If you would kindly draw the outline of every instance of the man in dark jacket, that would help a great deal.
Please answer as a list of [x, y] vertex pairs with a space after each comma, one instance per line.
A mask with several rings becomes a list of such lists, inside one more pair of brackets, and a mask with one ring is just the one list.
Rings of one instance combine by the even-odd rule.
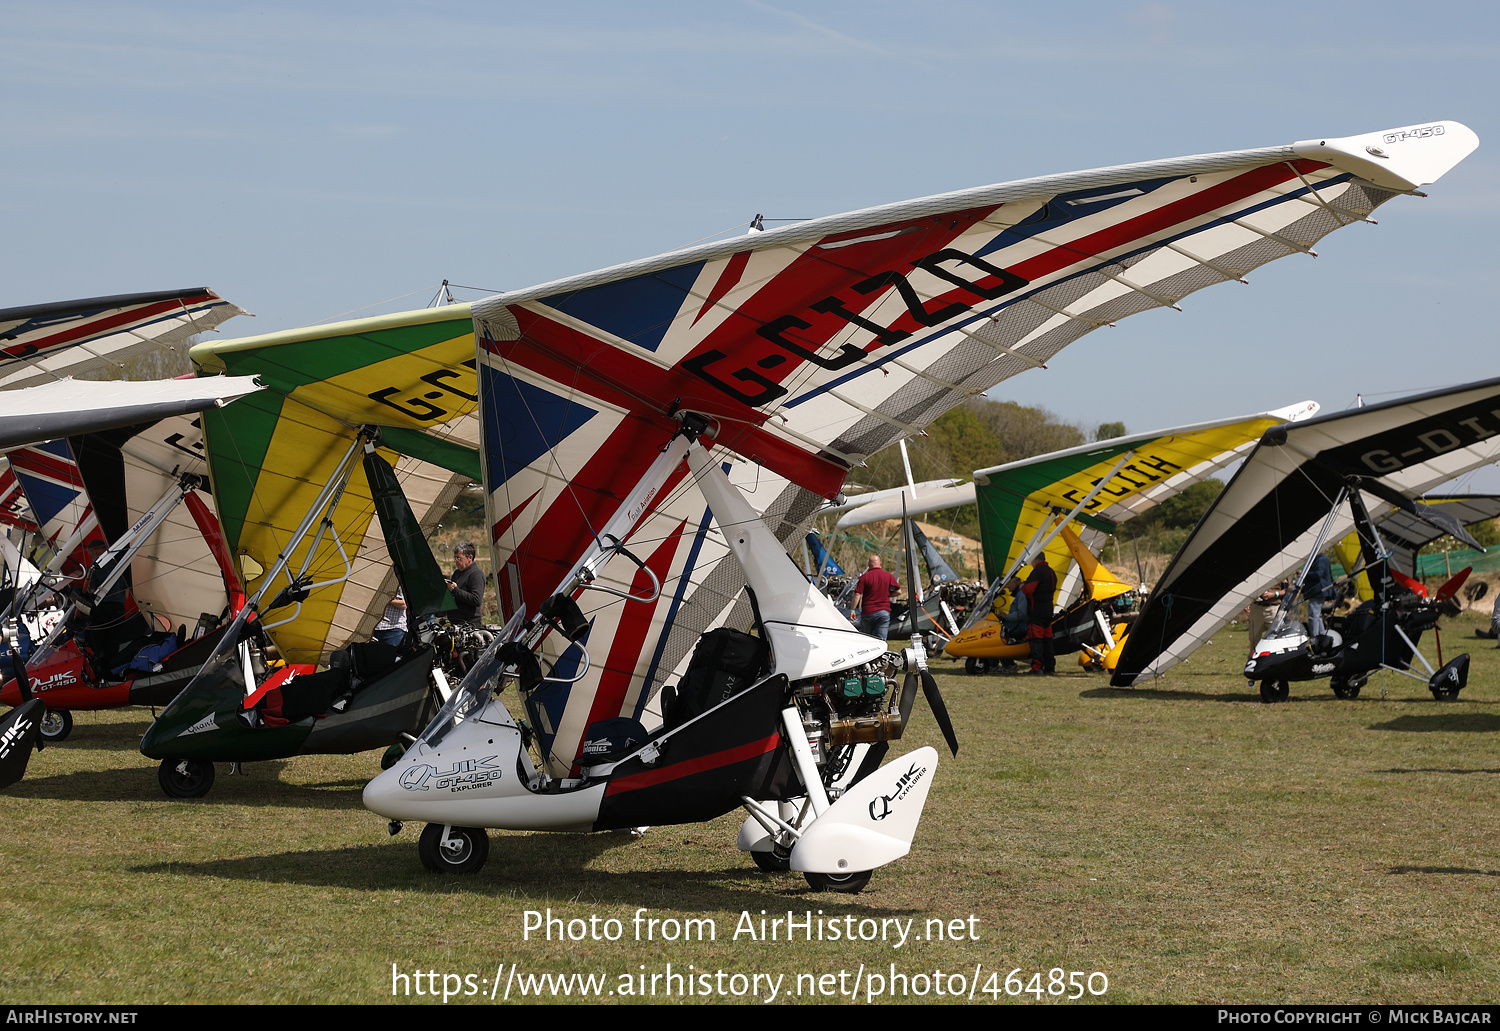
[[1315, 638], [1324, 634], [1325, 630], [1322, 614], [1325, 605], [1337, 597], [1337, 593], [1334, 587], [1330, 561], [1326, 554], [1320, 553], [1313, 558], [1308, 567], [1307, 574], [1302, 587], [1302, 596], [1307, 601], [1309, 617], [1308, 624], [1309, 636]]
[[1056, 575], [1050, 568], [1044, 553], [1039, 553], [1033, 560], [1033, 570], [1022, 590], [1028, 599], [1028, 634], [1032, 664], [1031, 674], [1050, 675], [1055, 674], [1055, 660], [1052, 626], [1056, 588]]
[[479, 624], [486, 579], [482, 571], [475, 563], [476, 550], [472, 542], [462, 541], [454, 547], [455, 575], [446, 582], [458, 606], [452, 618], [455, 623], [473, 626]]

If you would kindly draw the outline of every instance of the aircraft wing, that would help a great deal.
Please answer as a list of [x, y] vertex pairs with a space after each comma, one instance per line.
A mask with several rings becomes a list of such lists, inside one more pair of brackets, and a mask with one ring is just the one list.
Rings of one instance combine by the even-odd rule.
[[[1446, 531], [1399, 509], [1394, 508], [1376, 519], [1378, 531], [1390, 550], [1390, 567], [1405, 575], [1417, 578], [1417, 554], [1422, 547], [1445, 535]], [[1426, 506], [1438, 506], [1465, 526], [1500, 517], [1500, 495], [1440, 495], [1426, 494], [1420, 500]], [[1356, 568], [1361, 560], [1357, 534], [1350, 533], [1332, 547], [1346, 570]], [[1360, 600], [1370, 600], [1374, 593], [1367, 576], [1362, 571], [1354, 579]]]
[[139, 381], [90, 381], [66, 379], [5, 391], [0, 397], [0, 448], [8, 449], [39, 442], [155, 421], [172, 416], [200, 412], [258, 389], [252, 378], [216, 378]]
[[176, 345], [199, 333], [207, 332], [231, 317], [248, 313], [206, 288], [188, 289], [110, 296], [0, 309], [0, 389], [31, 386], [115, 366], [155, 348]]
[[39, 535], [57, 554], [49, 566], [49, 572], [62, 570], [71, 576], [81, 576], [89, 563], [86, 547], [89, 541], [97, 539], [108, 545], [109, 540], [100, 529], [70, 442], [66, 438], [8, 451], [7, 457], [39, 527]]
[[[1263, 590], [1296, 571], [1307, 559], [1347, 474], [1374, 477], [1412, 499], [1459, 475], [1500, 458], [1500, 378], [1306, 420], [1268, 431], [1172, 560], [1136, 620], [1112, 681], [1118, 687], [1135, 685], [1179, 663]], [[1334, 542], [1352, 529], [1353, 520], [1342, 505], [1327, 539]], [[1376, 519], [1391, 505], [1364, 491], [1365, 504]]]
[[[1448, 121], [1364, 136], [1120, 166], [988, 186], [833, 216], [691, 248], [474, 302], [485, 412], [486, 485], [493, 557], [503, 612], [537, 611], [676, 429], [675, 411], [695, 411], [711, 419], [710, 443], [754, 463], [735, 472], [785, 546], [795, 545], [817, 508], [868, 455], [920, 430], [953, 406], [1018, 372], [1043, 364], [1074, 339], [1135, 312], [1171, 305], [1201, 287], [1238, 278], [1274, 258], [1307, 252], [1327, 232], [1362, 220], [1383, 201], [1436, 178], [1478, 145], [1468, 128]], [[567, 693], [551, 755], [569, 763], [577, 734], [593, 719], [636, 713], [685, 657], [704, 627], [748, 617], [738, 572], [724, 562], [694, 490], [676, 484], [635, 534], [675, 588], [654, 604], [616, 603], [610, 616], [596, 615], [588, 651], [595, 666]], [[636, 568], [618, 557], [606, 573], [629, 588]]]
[[[1073, 511], [1103, 479], [1104, 483], [1074, 519], [1073, 528], [1085, 548], [1095, 555], [1121, 524], [1236, 463], [1249, 453], [1262, 433], [1273, 426], [1309, 416], [1319, 410], [1316, 402], [1306, 401], [1279, 410], [1113, 438], [974, 472], [985, 570], [990, 581], [1007, 571], [1053, 515]], [[1058, 536], [1045, 548], [1050, 564], [1059, 577], [1059, 601], [1064, 604], [1079, 585], [1068, 543]]]
[[[1383, 540], [1395, 550], [1393, 566], [1406, 575], [1415, 576], [1415, 557], [1421, 548], [1446, 535], [1446, 531], [1399, 509], [1392, 508], [1377, 524]], [[1427, 494], [1417, 499], [1427, 506], [1440, 506], [1441, 510], [1465, 526], [1500, 517], [1500, 495], [1441, 495]]]
[[[352, 443], [360, 425], [380, 426], [382, 456], [390, 463], [425, 535], [432, 533], [467, 484], [481, 480], [473, 326], [467, 304], [443, 307], [196, 346], [191, 355], [200, 371], [259, 376], [269, 389], [207, 414], [202, 422], [219, 519], [248, 594], [254, 592]], [[312, 593], [298, 611], [287, 607], [264, 614], [268, 625], [291, 617], [291, 621], [270, 631], [282, 653], [292, 662], [316, 662], [353, 641], [368, 639], [398, 585], [365, 471], [357, 468], [334, 514], [335, 540], [323, 540], [307, 569], [317, 582], [332, 581]], [[301, 568], [312, 537], [293, 552], [293, 568]]]

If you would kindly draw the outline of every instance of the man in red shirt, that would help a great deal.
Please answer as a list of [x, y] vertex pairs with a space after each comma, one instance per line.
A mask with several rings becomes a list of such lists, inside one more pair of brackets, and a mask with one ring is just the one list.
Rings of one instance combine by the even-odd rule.
[[857, 625], [861, 632], [882, 641], [886, 641], [890, 620], [890, 599], [899, 589], [899, 583], [896, 577], [881, 567], [881, 559], [874, 554], [868, 557], [868, 567], [856, 583], [855, 600], [855, 610], [860, 613]]

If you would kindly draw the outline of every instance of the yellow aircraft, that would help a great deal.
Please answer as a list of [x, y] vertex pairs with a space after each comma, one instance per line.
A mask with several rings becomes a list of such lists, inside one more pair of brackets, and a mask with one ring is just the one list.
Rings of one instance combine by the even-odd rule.
[[[1100, 609], [1105, 603], [1129, 593], [1135, 589], [1104, 566], [1069, 528], [1062, 526], [1058, 533], [1076, 563], [1087, 590], [1083, 599], [1057, 614], [1053, 622], [1054, 649], [1059, 652], [1078, 651], [1080, 667], [1112, 670], [1128, 631], [1128, 621], [1107, 618]], [[969, 673], [982, 673], [998, 662], [1028, 659], [1030, 653], [1028, 640], [1022, 635], [1018, 640], [1007, 640], [997, 597], [996, 603], [982, 609], [983, 615], [950, 640], [945, 647], [946, 655], [967, 658], [966, 668]], [[1007, 612], [1012, 598], [1005, 599]]]
[[968, 624], [945, 646], [946, 655], [967, 659], [968, 673], [985, 673], [992, 663], [1029, 655], [1027, 643], [1005, 644], [993, 607], [1006, 582], [1030, 566], [1037, 553], [1045, 552], [1058, 580], [1053, 648], [1059, 653], [1078, 651], [1081, 666], [1112, 669], [1126, 633], [1126, 619], [1112, 618], [1104, 604], [1133, 590], [1100, 563], [1095, 555], [1119, 525], [1239, 461], [1268, 428], [1315, 414], [1319, 405], [1306, 401], [1282, 409], [1100, 441], [975, 472], [974, 480], [985, 566], [994, 575], [989, 593], [971, 612]]

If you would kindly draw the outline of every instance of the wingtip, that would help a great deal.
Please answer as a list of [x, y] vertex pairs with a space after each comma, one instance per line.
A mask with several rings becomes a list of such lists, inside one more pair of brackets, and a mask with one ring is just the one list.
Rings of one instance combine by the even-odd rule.
[[1469, 127], [1457, 121], [1434, 121], [1346, 137], [1300, 141], [1292, 146], [1297, 156], [1324, 162], [1367, 179], [1379, 186], [1405, 191], [1436, 182], [1477, 148], [1480, 139]]

